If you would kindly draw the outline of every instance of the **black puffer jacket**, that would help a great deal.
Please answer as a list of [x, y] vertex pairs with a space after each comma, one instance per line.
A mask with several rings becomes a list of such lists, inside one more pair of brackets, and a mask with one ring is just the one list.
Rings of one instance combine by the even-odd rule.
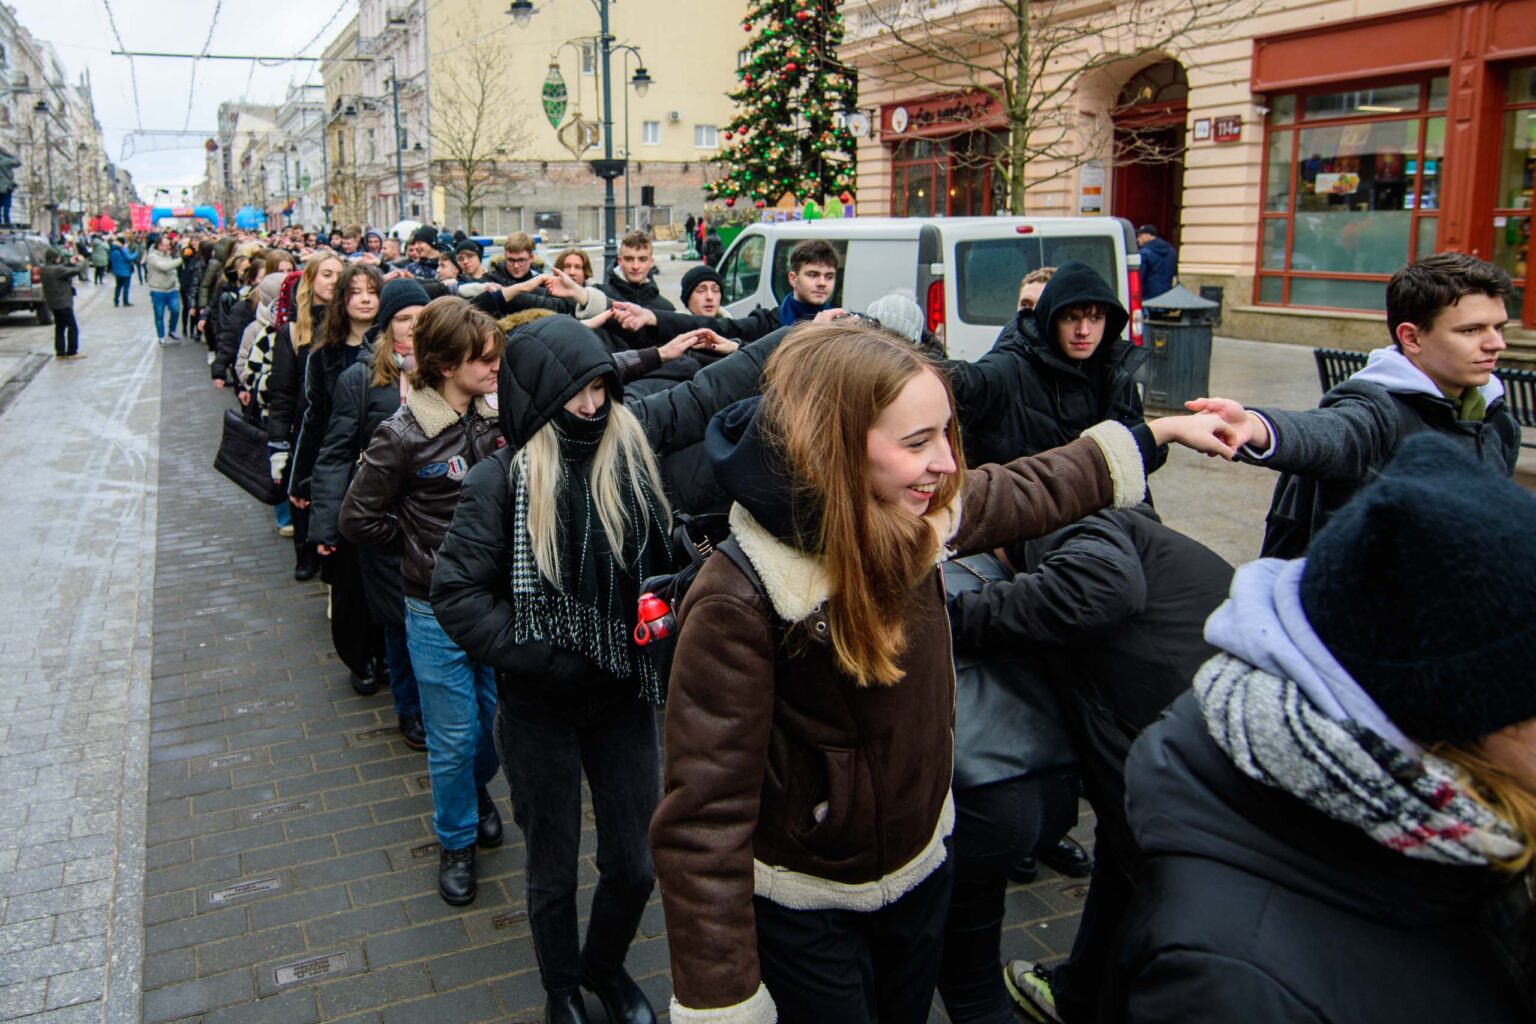
[[689, 331], [707, 327], [726, 339], [748, 342], [761, 338], [781, 327], [779, 310], [760, 307], [741, 317], [722, 315], [709, 317], [683, 312], [657, 311], [657, 326], [647, 329], [659, 345]]
[[364, 350], [348, 368], [341, 372], [331, 392], [329, 415], [310, 476], [311, 516], [308, 536], [317, 543], [335, 547], [341, 539], [338, 523], [341, 505], [358, 465], [359, 460], [379, 426], [402, 407], [399, 383], [377, 388], [371, 384], [373, 352], [377, 332], [376, 328], [369, 332]]
[[1216, 652], [1203, 636], [1205, 619], [1227, 597], [1233, 570], [1218, 554], [1159, 522], [1148, 505], [1136, 509], [1103, 511], [1057, 532], [1009, 550], [1010, 559], [1019, 572], [1015, 578], [950, 600], [951, 621], [957, 649], [995, 650], [1010, 647], [1024, 653], [1053, 682], [1080, 757], [1083, 778], [1102, 827], [1114, 830], [1117, 850], [1132, 850], [1124, 815], [1123, 765], [1133, 742], [1189, 686], [1198, 667]]
[[[289, 448], [296, 442], [306, 409], [304, 374], [306, 355], [295, 350], [292, 340], [293, 323], [289, 322], [278, 328], [272, 343], [268, 379], [267, 402], [269, 444]], [[312, 307], [312, 338], [318, 338], [323, 332], [325, 305], [317, 304]]]
[[343, 372], [354, 365], [367, 343], [365, 335], [364, 344], [357, 346], [343, 344], [311, 346], [303, 378], [304, 410], [295, 444], [290, 475], [290, 493], [308, 500], [311, 492], [311, 479], [320, 448], [326, 437], [333, 401], [333, 391]]
[[1523, 883], [1488, 869], [1456, 867], [1415, 860], [1389, 850], [1361, 832], [1241, 774], [1210, 738], [1193, 695], [1185, 696], [1134, 745], [1128, 764], [1128, 818], [1147, 863], [1121, 949], [1112, 1019], [1130, 1024], [1384, 1024], [1438, 1024], [1449, 1020], [1490, 1024], [1530, 1024], [1536, 1011], [1522, 993], [1519, 939], [1530, 918]]
[[[1052, 276], [1035, 311], [1022, 311], [1001, 333], [992, 350], [973, 363], [956, 361], [945, 364], [954, 387], [968, 464], [1003, 463], [1065, 444], [1094, 424], [1108, 418], [1132, 427], [1145, 420], [1134, 376], [1147, 354], [1120, 337], [1129, 318], [1114, 291], [1089, 265], [1069, 260]], [[1092, 302], [1108, 310], [1104, 340], [1091, 358], [1079, 362], [1065, 357], [1054, 342], [1054, 331], [1048, 328], [1060, 314], [1072, 306]], [[1166, 447], [1160, 451], [1157, 466], [1166, 461]]]
[[214, 361], [209, 365], [212, 379], [224, 379], [231, 375], [244, 331], [255, 319], [254, 303], [247, 297], [240, 297], [235, 292], [235, 298], [222, 309], [219, 317], [215, 345]]

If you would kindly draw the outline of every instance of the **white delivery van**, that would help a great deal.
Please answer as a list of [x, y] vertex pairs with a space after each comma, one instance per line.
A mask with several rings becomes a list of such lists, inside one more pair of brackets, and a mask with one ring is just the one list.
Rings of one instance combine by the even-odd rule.
[[812, 238], [826, 239], [840, 255], [841, 267], [831, 305], [862, 312], [872, 301], [898, 288], [910, 291], [925, 311], [929, 329], [942, 338], [952, 358], [975, 359], [990, 349], [1003, 326], [1016, 314], [1020, 281], [1029, 271], [1078, 258], [1106, 277], [1132, 315], [1126, 336], [1140, 344], [1139, 256], [1133, 226], [1125, 219], [1102, 217], [956, 217], [948, 218], [856, 218], [750, 225], [736, 238], [718, 266], [723, 279], [723, 306], [730, 315], [744, 315], [758, 306], [778, 307], [788, 293], [789, 253], [799, 241]]

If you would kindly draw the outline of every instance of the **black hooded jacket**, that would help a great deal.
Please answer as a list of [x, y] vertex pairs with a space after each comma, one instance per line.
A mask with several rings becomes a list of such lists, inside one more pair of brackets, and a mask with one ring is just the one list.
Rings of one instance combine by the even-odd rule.
[[[1000, 334], [992, 350], [975, 362], [953, 361], [945, 364], [954, 389], [968, 464], [1003, 463], [1065, 444], [1099, 421], [1112, 419], [1132, 427], [1145, 421], [1134, 376], [1147, 354], [1120, 336], [1130, 318], [1112, 288], [1088, 264], [1076, 260], [1064, 263], [1049, 281], [1034, 311], [1022, 311]], [[1103, 342], [1088, 360], [1067, 359], [1055, 344], [1054, 321], [1070, 307], [1094, 302], [1107, 311]], [[1157, 467], [1166, 460], [1166, 446], [1158, 452]]]
[[362, 345], [312, 345], [306, 361], [303, 377], [304, 408], [299, 423], [290, 470], [290, 494], [306, 499], [310, 498], [311, 478], [317, 457], [326, 436], [332, 405], [333, 392], [342, 373], [354, 364], [367, 344], [366, 339]]
[[1121, 947], [1112, 1019], [1130, 1024], [1351, 1024], [1528, 1023], [1536, 1017], [1520, 947], [1531, 920], [1522, 882], [1490, 869], [1457, 867], [1411, 859], [1288, 795], [1243, 776], [1209, 736], [1195, 698], [1189, 693], [1135, 743], [1128, 762], [1127, 817], [1147, 863]]
[[510, 458], [579, 391], [596, 376], [605, 376], [610, 401], [621, 401], [637, 418], [658, 457], [701, 443], [712, 416], [737, 399], [755, 391], [763, 362], [778, 342], [761, 342], [718, 362], [691, 381], [648, 396], [627, 398], [610, 355], [591, 330], [564, 316], [537, 320], [511, 334], [498, 383], [498, 413], [507, 448], [470, 470], [463, 483], [453, 522], [437, 556], [431, 589], [433, 608], [445, 632], [474, 659], [520, 675], [572, 683], [591, 679], [597, 670], [586, 657], [545, 645], [516, 645], [511, 639], [511, 609], [485, 582], [506, 580], [505, 520]]
[[363, 349], [350, 366], [340, 372], [331, 391], [329, 413], [309, 478], [312, 507], [309, 531], [310, 540], [335, 547], [342, 539], [337, 523], [341, 505], [362, 453], [380, 424], [398, 411], [402, 403], [398, 383], [378, 388], [370, 383], [379, 328], [375, 326], [367, 333]]
[[624, 276], [621, 268], [615, 265], [600, 286], [602, 291], [608, 295], [611, 300], [635, 304], [650, 309], [660, 311], [675, 311], [675, 307], [671, 301], [661, 296], [654, 279], [648, 278], [639, 284], [632, 283]]

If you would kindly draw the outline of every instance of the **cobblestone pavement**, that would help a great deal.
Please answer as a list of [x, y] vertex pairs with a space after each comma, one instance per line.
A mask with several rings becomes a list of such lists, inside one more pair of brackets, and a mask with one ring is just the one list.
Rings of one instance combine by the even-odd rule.
[[[51, 1024], [80, 1021], [229, 1022], [535, 1021], [542, 999], [523, 906], [522, 853], [501, 779], [492, 786], [510, 827], [507, 845], [483, 857], [481, 896], [470, 908], [450, 909], [437, 898], [426, 759], [399, 743], [388, 694], [357, 698], [330, 648], [324, 587], [293, 582], [291, 546], [272, 530], [270, 514], [210, 469], [220, 418], [230, 398], [210, 388], [200, 348], [155, 348], [146, 305], [116, 312], [89, 294], [82, 302], [84, 362], [48, 364], [0, 419], [0, 458], [9, 484], [0, 572], [8, 613], [0, 623], [0, 775], [16, 826], [0, 837], [0, 1018]], [[1048, 873], [1041, 882], [1009, 890], [1004, 955], [1052, 959], [1069, 946], [1084, 886]], [[1160, 506], [1198, 537], [1215, 519], [1200, 461], [1161, 477]], [[670, 995], [662, 914], [653, 900], [628, 964], [659, 1008]], [[1269, 491], [1246, 485], [1220, 500], [1220, 517], [1260, 517]], [[583, 903], [595, 881], [591, 831], [583, 836]], [[1279, 357], [1309, 373], [1305, 352]]]

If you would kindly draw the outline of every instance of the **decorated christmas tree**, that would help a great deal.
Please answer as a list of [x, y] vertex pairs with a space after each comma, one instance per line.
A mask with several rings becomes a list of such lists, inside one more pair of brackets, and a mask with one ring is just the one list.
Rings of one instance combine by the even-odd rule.
[[854, 110], [857, 88], [855, 74], [838, 61], [837, 48], [843, 36], [843, 19], [838, 9], [840, 0], [752, 0], [742, 28], [753, 35], [737, 75], [741, 85], [731, 95], [738, 112], [724, 133], [720, 162], [725, 172], [707, 187], [708, 194], [733, 206], [739, 201], [772, 207], [787, 193], [799, 200], [823, 201], [848, 195], [855, 185], [854, 139], [843, 124], [843, 115]]

